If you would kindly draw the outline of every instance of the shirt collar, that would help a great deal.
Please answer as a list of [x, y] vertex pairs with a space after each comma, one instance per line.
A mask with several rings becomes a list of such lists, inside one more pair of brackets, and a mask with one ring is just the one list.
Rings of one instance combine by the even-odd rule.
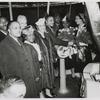
[[17, 38], [16, 38], [10, 34], [8, 35], [15, 40], [19, 45], [21, 45]]

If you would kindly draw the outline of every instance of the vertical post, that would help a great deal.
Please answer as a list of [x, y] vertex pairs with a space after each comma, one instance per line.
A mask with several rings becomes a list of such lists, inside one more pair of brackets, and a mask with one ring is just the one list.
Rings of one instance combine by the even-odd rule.
[[68, 17], [70, 20], [71, 12], [71, 7], [72, 5], [70, 3], [69, 8], [69, 12]]
[[10, 21], [13, 21], [13, 17], [12, 10], [12, 5], [10, 1], [9, 4], [9, 11], [10, 17]]
[[0, 17], [1, 15], [1, 7], [0, 9]]
[[37, 16], [39, 20], [39, 5], [38, 3], [37, 10]]
[[49, 16], [50, 6], [50, 2], [48, 2], [47, 5], [47, 13]]
[[65, 63], [65, 59], [61, 58], [60, 59], [60, 86], [59, 93], [62, 94], [66, 94], [68, 91], [66, 87], [66, 76]]

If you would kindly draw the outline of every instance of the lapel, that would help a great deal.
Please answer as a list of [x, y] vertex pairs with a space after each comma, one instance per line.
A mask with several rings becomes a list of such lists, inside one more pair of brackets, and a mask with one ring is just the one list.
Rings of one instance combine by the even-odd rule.
[[23, 45], [25, 44], [19, 40], [17, 41], [19, 41], [21, 45], [18, 44], [12, 37], [8, 36], [7, 38], [9, 42], [9, 44], [16, 52], [17, 53], [22, 54], [23, 56], [23, 53], [25, 58], [23, 59], [29, 59], [27, 58], [31, 55], [29, 55], [29, 51], [27, 50], [29, 50], [27, 46]]
[[53, 34], [54, 34], [54, 32], [53, 28], [49, 27], [48, 27]]
[[20, 46], [13, 38], [8, 35], [7, 38], [7, 39], [11, 44], [11, 45], [15, 46], [20, 47]]
[[7, 45], [9, 42], [9, 46], [13, 48], [15, 50], [17, 51], [15, 52], [23, 52], [22, 48], [23, 44], [21, 44], [21, 46], [11, 37], [8, 35], [6, 39], [7, 39]]
[[51, 34], [52, 33], [53, 34], [54, 33], [53, 29], [47, 26], [46, 25], [47, 32]]
[[5, 35], [8, 35], [8, 32], [1, 29], [0, 28], [0, 32]]

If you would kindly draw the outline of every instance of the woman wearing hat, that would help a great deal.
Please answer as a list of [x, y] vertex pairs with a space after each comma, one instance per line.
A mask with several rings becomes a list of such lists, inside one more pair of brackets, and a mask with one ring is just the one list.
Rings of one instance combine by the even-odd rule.
[[[42, 60], [41, 59], [42, 64], [41, 62], [42, 66], [41, 76], [42, 78], [42, 89], [45, 90], [45, 96], [48, 97], [53, 97], [50, 90], [53, 89], [54, 79], [54, 73], [53, 64], [53, 60], [51, 46], [51, 42], [49, 37], [47, 36], [45, 24], [45, 20], [44, 18], [40, 18], [36, 23], [37, 29], [37, 31], [35, 31], [35, 42], [37, 42], [39, 44], [41, 52]], [[43, 91], [41, 91], [40, 96], [41, 97], [43, 97], [44, 93], [43, 95]]]

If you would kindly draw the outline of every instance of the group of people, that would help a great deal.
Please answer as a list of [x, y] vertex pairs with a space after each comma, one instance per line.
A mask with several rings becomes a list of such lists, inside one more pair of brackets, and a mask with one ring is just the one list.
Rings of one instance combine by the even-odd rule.
[[[76, 67], [80, 69], [81, 69], [81, 73], [84, 65], [85, 64], [87, 64], [88, 59], [87, 52], [89, 55], [89, 51], [88, 46], [92, 44], [88, 31], [86, 28], [85, 20], [81, 14], [80, 14], [75, 17], [75, 21], [78, 26], [77, 28], [73, 28], [71, 27], [69, 19], [65, 18], [66, 19], [62, 22], [63, 24], [63, 29], [60, 30], [60, 20], [59, 16], [57, 21], [55, 19], [52, 15], [48, 15], [43, 18], [41, 18], [35, 23], [36, 27], [27, 24], [27, 20], [26, 16], [22, 15], [19, 15], [15, 21], [8, 22], [5, 17], [0, 17], [0, 71], [2, 76], [1, 81], [7, 79], [11, 79], [10, 81], [6, 81], [8, 84], [15, 76], [15, 80], [18, 76], [20, 80], [23, 81], [24, 86], [23, 87], [21, 85], [20, 90], [21, 88], [22, 87], [22, 92], [24, 91], [23, 95], [16, 96], [19, 97], [21, 96], [27, 98], [49, 97], [53, 97], [56, 95], [52, 92], [55, 86], [54, 82], [55, 80], [55, 72], [56, 66], [58, 70], [59, 68], [59, 57], [57, 54], [57, 50], [60, 46], [76, 48], [77, 52], [78, 53], [73, 53], [72, 57], [68, 56], [65, 60], [65, 65], [67, 66], [71, 66], [72, 70], [72, 77], [75, 77], [75, 69]], [[4, 87], [5, 86], [0, 86], [1, 94], [6, 93], [3, 91], [8, 89], [5, 89], [10, 87], [9, 86], [5, 88]], [[80, 42], [84, 44], [86, 46], [79, 45]], [[5, 94], [4, 97], [9, 96]], [[9, 93], [10, 97], [12, 96]]]

